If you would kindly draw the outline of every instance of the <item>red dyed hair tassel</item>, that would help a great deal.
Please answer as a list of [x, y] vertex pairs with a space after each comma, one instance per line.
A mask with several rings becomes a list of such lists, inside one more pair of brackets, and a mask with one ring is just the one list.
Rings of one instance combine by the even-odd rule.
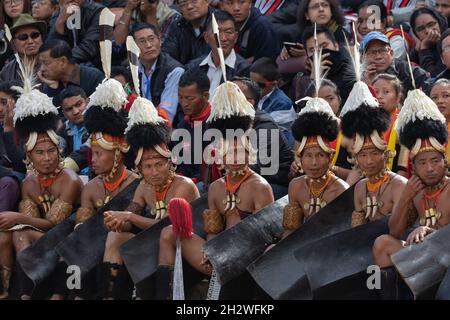
[[185, 199], [181, 198], [174, 198], [169, 201], [168, 207], [168, 214], [172, 224], [173, 231], [176, 237], [187, 238], [191, 238], [193, 233], [192, 214], [191, 206]]

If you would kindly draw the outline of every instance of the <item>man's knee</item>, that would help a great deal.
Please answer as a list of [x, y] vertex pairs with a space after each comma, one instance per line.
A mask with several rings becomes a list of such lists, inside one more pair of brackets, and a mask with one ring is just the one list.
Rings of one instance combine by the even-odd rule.
[[10, 232], [0, 232], [0, 247], [5, 248], [11, 246], [13, 243], [12, 237], [12, 233]]
[[394, 243], [396, 239], [395, 240], [392, 236], [386, 234], [379, 236], [375, 241], [372, 250], [374, 256], [377, 256], [384, 253], [387, 253], [389, 247]]
[[31, 237], [29, 232], [26, 230], [21, 230], [19, 231], [14, 231], [12, 237], [13, 244], [17, 252], [24, 249], [28, 246], [31, 241]]
[[172, 225], [164, 227], [161, 231], [160, 238], [160, 244], [165, 244], [172, 243], [175, 239], [172, 228]]
[[105, 250], [109, 252], [113, 251], [117, 253], [119, 249], [122, 244], [126, 242], [129, 238], [128, 234], [111, 231], [111, 232], [108, 233], [106, 242], [105, 246]]

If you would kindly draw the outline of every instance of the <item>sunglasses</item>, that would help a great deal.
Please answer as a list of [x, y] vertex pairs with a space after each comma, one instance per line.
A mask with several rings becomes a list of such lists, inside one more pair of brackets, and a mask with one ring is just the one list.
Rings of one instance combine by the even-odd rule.
[[39, 32], [35, 31], [28, 34], [20, 34], [15, 37], [15, 39], [17, 39], [21, 41], [25, 41], [28, 40], [29, 37], [34, 40], [41, 36], [41, 34]]

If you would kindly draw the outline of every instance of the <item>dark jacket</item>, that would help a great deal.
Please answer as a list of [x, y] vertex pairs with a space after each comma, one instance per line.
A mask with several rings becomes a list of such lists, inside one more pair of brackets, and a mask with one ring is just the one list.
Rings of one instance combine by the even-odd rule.
[[253, 57], [255, 61], [262, 57], [268, 57], [275, 60], [281, 50], [280, 42], [274, 28], [268, 19], [260, 13], [258, 9], [252, 7], [250, 14], [245, 24], [239, 32], [238, 40], [235, 47], [236, 53], [247, 59]]
[[[85, 92], [87, 96], [90, 96], [95, 90], [98, 85], [104, 80], [104, 76], [102, 72], [95, 68], [84, 65], [79, 65], [79, 82], [75, 79], [67, 85], [75, 85], [81, 87]], [[58, 96], [60, 92], [66, 88], [63, 83], [60, 83], [58, 88], [56, 89], [51, 88], [44, 84], [44, 85], [41, 91], [53, 98]], [[58, 99], [54, 99], [53, 102], [56, 106], [59, 106], [59, 102]]]
[[[184, 68], [181, 64], [167, 53], [161, 52], [161, 53], [157, 60], [155, 69], [152, 75], [150, 84], [152, 85], [150, 89], [152, 101], [155, 107], [156, 107], [160, 104], [160, 100], [164, 90], [165, 86], [165, 81], [167, 77], [175, 68], [179, 67]], [[143, 95], [142, 87], [141, 73], [139, 73], [139, 77], [140, 85], [141, 95]]]
[[301, 34], [297, 22], [298, 2], [294, 1], [287, 4], [283, 5], [283, 7], [269, 15], [268, 18], [271, 23], [281, 39], [282, 42], [294, 42], [301, 38]]
[[429, 49], [424, 49], [418, 51], [414, 49], [411, 54], [411, 61], [415, 62], [422, 68], [426, 71], [430, 73], [432, 77], [436, 76], [444, 70], [446, 69], [446, 66], [443, 64], [438, 51], [436, 45]]
[[75, 40], [72, 30], [69, 30], [65, 25], [65, 31], [63, 35], [57, 33], [54, 27], [59, 14], [59, 10], [53, 15], [50, 21], [50, 29], [48, 39], [54, 38], [64, 40], [73, 48], [72, 51], [73, 59], [79, 63], [92, 63], [94, 66], [101, 67], [99, 44], [99, 20], [100, 14], [104, 6], [94, 2], [85, 2], [80, 11], [81, 13], [81, 25], [80, 29], [75, 29]]
[[[237, 76], [244, 77], [248, 77], [249, 75], [250, 64], [243, 57], [236, 53], [236, 60], [234, 68], [232, 68], [226, 65], [226, 76], [228, 80], [230, 80]], [[197, 67], [203, 71], [207, 74], [209, 67], [210, 66], [206, 65], [200, 66], [200, 64], [209, 54], [205, 54], [191, 61], [186, 67], [187, 70], [192, 69]], [[223, 84], [223, 77], [221, 82]]]
[[[21, 74], [17, 60], [14, 58], [7, 63], [0, 72], [0, 81], [16, 81], [22, 85], [23, 85], [23, 81], [21, 77]], [[34, 69], [36, 73], [40, 67], [36, 64]]]
[[164, 42], [162, 46], [162, 51], [168, 54], [183, 65], [187, 64], [188, 62], [197, 57], [210, 51], [210, 47], [204, 40], [203, 34], [206, 30], [206, 22], [212, 11], [209, 9], [208, 15], [200, 29], [200, 35], [196, 35], [192, 26], [187, 20], [182, 17], [177, 21], [171, 24], [169, 28]]
[[26, 173], [26, 169], [25, 165], [23, 161], [25, 158], [24, 150], [22, 146], [18, 144], [16, 137], [14, 136], [14, 132], [4, 132], [2, 126], [0, 126], [0, 138], [2, 142], [6, 155], [10, 162], [10, 166], [12, 170], [23, 173]]
[[[395, 75], [402, 81], [405, 97], [409, 90], [414, 89], [410, 75], [409, 66], [407, 61], [403, 60], [394, 59], [393, 64], [384, 72], [390, 74]], [[418, 66], [413, 66], [413, 72], [415, 83], [417, 88], [422, 88], [426, 93], [428, 88], [428, 81], [430, 77], [428, 72]]]
[[[327, 59], [331, 61], [332, 65], [326, 74], [326, 78], [335, 83], [339, 89], [343, 104], [344, 103], [353, 87], [355, 80], [355, 76], [352, 61], [350, 56], [346, 50], [342, 50], [338, 53], [335, 51], [324, 49], [322, 53], [330, 53], [330, 55]], [[313, 82], [309, 75], [301, 75], [296, 81], [296, 100], [300, 99], [306, 96], [307, 91], [309, 87]]]
[[[257, 163], [251, 166], [254, 171], [261, 174], [261, 168], [270, 166], [267, 162], [265, 158], [271, 156], [273, 152], [277, 152], [279, 156], [278, 162], [279, 164], [277, 173], [273, 175], [262, 175], [270, 183], [276, 184], [284, 186], [288, 186], [288, 174], [292, 163], [294, 159], [293, 153], [288, 146], [282, 134], [280, 129], [270, 115], [261, 110], [257, 110], [255, 115], [253, 127], [257, 134], [258, 146], [252, 146], [254, 149], [258, 147]], [[275, 141], [279, 141], [279, 150], [273, 150], [274, 147], [271, 142], [272, 132], [273, 129], [278, 129], [277, 137], [273, 137]], [[261, 133], [265, 130], [269, 130], [265, 136]], [[264, 141], [259, 141], [264, 137], [268, 139]], [[267, 152], [263, 149], [266, 148]]]
[[[269, 15], [268, 18], [272, 23], [276, 31], [283, 42], [302, 42], [302, 33], [297, 22], [298, 8], [299, 1], [295, 1], [284, 5], [282, 8]], [[333, 33], [336, 40], [339, 43], [345, 44], [345, 40], [344, 33], [347, 37], [347, 39], [351, 39], [350, 35], [342, 26], [338, 26], [337, 30]]]

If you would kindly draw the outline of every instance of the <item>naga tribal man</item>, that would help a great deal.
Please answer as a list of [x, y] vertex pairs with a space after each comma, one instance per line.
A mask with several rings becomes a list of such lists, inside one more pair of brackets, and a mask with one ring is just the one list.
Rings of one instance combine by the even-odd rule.
[[[60, 138], [55, 132], [58, 122], [58, 111], [53, 105], [51, 99], [37, 90], [32, 88], [30, 77], [24, 77], [24, 87], [21, 97], [17, 100], [14, 118], [14, 125], [20, 137], [26, 141], [25, 146], [26, 162], [29, 173], [23, 182], [21, 188], [21, 195], [22, 199], [19, 205], [19, 212], [0, 212], [0, 277], [2, 281], [3, 293], [0, 292], [2, 299], [7, 297], [13, 259], [13, 251], [17, 253], [27, 248], [49, 230], [66, 219], [72, 212], [79, 200], [83, 184], [76, 174], [69, 169], [63, 169], [60, 148]], [[34, 285], [21, 268], [17, 265], [19, 295], [20, 299], [30, 299]], [[60, 288], [52, 287], [53, 299], [58, 298]]]
[[[132, 286], [119, 250], [121, 245], [140, 231], [148, 228], [167, 216], [167, 208], [169, 201], [173, 198], [184, 198], [188, 203], [200, 197], [197, 188], [191, 179], [175, 174], [175, 166], [172, 162], [172, 157], [168, 145], [170, 141], [170, 131], [163, 118], [159, 116], [154, 106], [149, 100], [139, 97], [134, 102], [129, 114], [129, 120], [126, 132], [126, 137], [132, 152], [136, 155], [135, 164], [143, 178], [135, 191], [133, 199], [125, 212], [109, 211], [104, 213], [106, 226], [109, 231], [106, 243], [104, 259], [104, 269], [108, 272], [102, 275], [104, 283], [113, 283], [103, 297], [109, 299], [131, 298]], [[150, 216], [145, 216], [144, 211], [145, 207], [149, 208]], [[116, 270], [115, 277], [111, 270]]]
[[327, 102], [320, 98], [310, 98], [307, 102], [305, 107], [300, 111], [298, 117], [293, 124], [292, 128], [293, 134], [299, 146], [296, 152], [297, 164], [306, 175], [295, 178], [290, 182], [289, 189], [289, 204], [284, 208], [283, 223], [284, 232], [282, 238], [286, 237], [295, 230], [327, 204], [336, 198], [349, 187], [347, 183], [334, 175], [331, 171], [333, 157], [335, 151], [334, 144], [338, 135], [338, 120]]
[[[401, 194], [399, 202], [394, 211], [389, 223], [390, 234], [381, 236], [374, 242], [373, 253], [375, 263], [382, 268], [381, 287], [381, 298], [386, 299], [397, 299], [397, 272], [392, 266], [391, 255], [407, 246], [424, 241], [425, 237], [436, 230], [445, 226], [450, 223], [450, 194], [449, 179], [446, 175], [448, 165], [445, 156], [448, 133], [445, 119], [433, 101], [420, 90], [414, 90], [409, 92], [398, 118], [398, 129], [401, 143], [409, 149], [414, 173]], [[406, 241], [400, 240], [407, 230], [416, 220], [418, 215], [420, 225], [407, 236]]]
[[[218, 156], [223, 158], [223, 167], [226, 173], [224, 177], [213, 182], [210, 186], [208, 192], [208, 209], [203, 213], [204, 229], [207, 234], [206, 240], [195, 234], [190, 237], [181, 239], [182, 254], [186, 261], [198, 271], [206, 275], [211, 275], [212, 269], [202, 250], [203, 244], [221, 232], [232, 227], [248, 216], [258, 211], [274, 201], [272, 190], [267, 181], [248, 167], [254, 155], [247, 136], [243, 135], [226, 140], [226, 129], [230, 129], [233, 133], [240, 129], [242, 133], [251, 128], [255, 112], [253, 108], [236, 84], [229, 82], [225, 82], [217, 88], [211, 104], [212, 106], [211, 114], [207, 121], [210, 123], [210, 128], [218, 129], [222, 135], [217, 152]], [[159, 264], [156, 277], [157, 293], [157, 299], [170, 299], [171, 295], [170, 288], [176, 251], [176, 238], [171, 225], [162, 230], [160, 239]]]
[[341, 112], [341, 128], [344, 136], [351, 140], [351, 153], [354, 161], [364, 177], [356, 184], [354, 194], [354, 211], [352, 215], [352, 228], [357, 226], [380, 219], [391, 214], [400, 197], [402, 191], [407, 181], [404, 177], [394, 173], [387, 169], [389, 159], [395, 156], [391, 151], [383, 138], [384, 134], [390, 127], [390, 116], [387, 111], [381, 108], [365, 83], [357, 80]]

